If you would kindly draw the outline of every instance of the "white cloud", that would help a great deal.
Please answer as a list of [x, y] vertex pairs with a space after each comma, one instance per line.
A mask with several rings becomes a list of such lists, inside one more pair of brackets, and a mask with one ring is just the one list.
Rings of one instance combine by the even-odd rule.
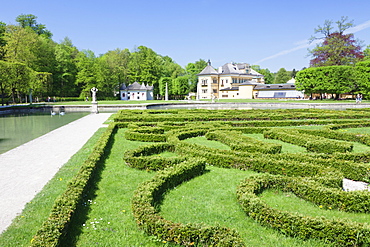
[[[258, 64], [268, 60], [276, 58], [293, 52], [302, 49], [307, 48], [316, 44], [320, 42], [321, 41], [315, 40], [311, 43], [309, 43], [309, 40], [303, 40], [295, 43], [296, 46], [295, 47], [290, 49], [284, 50], [271, 56], [261, 59], [253, 64]], [[370, 20], [368, 21], [367, 21], [354, 27], [348, 29], [346, 33], [355, 33], [368, 28], [370, 27]]]

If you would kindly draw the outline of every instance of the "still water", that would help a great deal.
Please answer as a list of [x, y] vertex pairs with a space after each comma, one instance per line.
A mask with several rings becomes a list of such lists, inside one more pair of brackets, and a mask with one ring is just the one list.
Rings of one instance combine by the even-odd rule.
[[51, 116], [49, 112], [49, 114], [32, 113], [28, 114], [12, 115], [0, 116], [0, 154], [5, 152], [43, 135], [51, 131], [69, 123], [89, 114], [90, 113], [82, 112], [80, 113], [67, 113], [64, 115], [58, 115]]

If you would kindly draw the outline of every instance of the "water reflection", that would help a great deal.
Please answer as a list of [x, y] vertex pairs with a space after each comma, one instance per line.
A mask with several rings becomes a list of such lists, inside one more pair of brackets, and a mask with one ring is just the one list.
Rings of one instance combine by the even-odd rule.
[[51, 131], [69, 123], [89, 114], [90, 113], [68, 113], [64, 115], [59, 115], [59, 114], [52, 116], [50, 113], [46, 114], [34, 113], [28, 114], [24, 114], [0, 116], [0, 154], [41, 136]]

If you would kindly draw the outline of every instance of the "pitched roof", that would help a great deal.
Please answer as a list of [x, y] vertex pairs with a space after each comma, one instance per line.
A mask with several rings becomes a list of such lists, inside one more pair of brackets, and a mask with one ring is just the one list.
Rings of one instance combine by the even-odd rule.
[[259, 85], [255, 87], [255, 90], [283, 90], [281, 89], [288, 90], [296, 90], [296, 88], [294, 84], [262, 84], [264, 85]]
[[152, 91], [154, 88], [154, 86], [145, 85], [145, 83], [142, 84], [142, 85], [137, 82], [135, 82], [130, 85], [126, 87], [126, 85], [124, 84], [121, 85], [120, 90], [147, 90]]
[[208, 65], [197, 75], [212, 75], [212, 74], [216, 75], [218, 74], [216, 70], [210, 65]]
[[127, 88], [124, 82], [123, 85], [122, 83], [119, 89], [120, 90], [125, 90]]

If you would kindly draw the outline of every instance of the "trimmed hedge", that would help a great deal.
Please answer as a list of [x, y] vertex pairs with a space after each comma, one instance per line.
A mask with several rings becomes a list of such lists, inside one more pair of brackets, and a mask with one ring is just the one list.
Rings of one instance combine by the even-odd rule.
[[139, 132], [134, 129], [128, 129], [124, 134], [126, 139], [129, 140], [147, 142], [165, 142], [166, 140], [166, 136], [163, 134], [147, 133], [143, 133]]
[[84, 193], [87, 187], [91, 181], [90, 180], [98, 166], [99, 162], [103, 160], [107, 151], [107, 146], [117, 129], [116, 125], [112, 122], [99, 139], [90, 155], [87, 158], [82, 165], [79, 171], [76, 175], [68, 184], [65, 192], [56, 199], [52, 208], [51, 213], [40, 229], [39, 229], [31, 242], [31, 247], [47, 247], [58, 246], [61, 236], [68, 231], [68, 225], [78, 205], [81, 201]]
[[217, 131], [208, 132], [205, 136], [209, 140], [215, 140], [230, 146], [231, 150], [258, 153], [281, 153], [282, 145], [263, 142], [247, 136], [243, 136], [242, 132], [234, 131], [223, 131], [219, 130]]
[[353, 149], [353, 144], [347, 142], [334, 140], [314, 135], [312, 135], [316, 133], [315, 131], [309, 132], [311, 134], [305, 134], [298, 130], [292, 129], [285, 129], [278, 128], [272, 129], [264, 132], [264, 137], [266, 138], [279, 140], [307, 148], [307, 151], [312, 152], [322, 153], [347, 152], [351, 152]]
[[158, 155], [163, 152], [167, 151], [174, 152], [174, 145], [167, 143], [157, 143], [155, 144], [145, 145], [133, 150], [129, 150], [125, 152], [124, 156], [124, 160], [128, 166], [142, 170], [152, 170], [154, 171], [161, 170], [167, 167], [170, 167], [183, 161], [187, 158], [183, 157], [178, 157], [168, 158], [157, 156], [151, 156], [156, 154]]
[[133, 213], [139, 226], [147, 233], [155, 236], [162, 240], [172, 242], [186, 246], [220, 246], [225, 247], [230, 246], [245, 246], [241, 238], [234, 230], [219, 226], [209, 226], [198, 224], [188, 224], [174, 223], [161, 217], [157, 209], [157, 205], [160, 205], [163, 198], [163, 194], [168, 190], [173, 188], [186, 181], [204, 173], [205, 169], [205, 160], [188, 160], [173, 167], [160, 171], [150, 180], [141, 184], [135, 192], [133, 197], [132, 204]]
[[263, 225], [271, 227], [287, 235], [304, 239], [314, 238], [323, 240], [328, 243], [333, 243], [337, 246], [366, 246], [370, 244], [370, 226], [366, 224], [357, 223], [339, 220], [330, 220], [323, 217], [312, 217], [299, 214], [286, 212], [271, 208], [257, 196], [265, 190], [270, 188], [285, 189], [289, 190], [289, 180], [275, 176], [266, 174], [262, 176], [249, 178], [240, 184], [237, 191], [237, 196], [240, 204], [246, 214], [254, 219]]

